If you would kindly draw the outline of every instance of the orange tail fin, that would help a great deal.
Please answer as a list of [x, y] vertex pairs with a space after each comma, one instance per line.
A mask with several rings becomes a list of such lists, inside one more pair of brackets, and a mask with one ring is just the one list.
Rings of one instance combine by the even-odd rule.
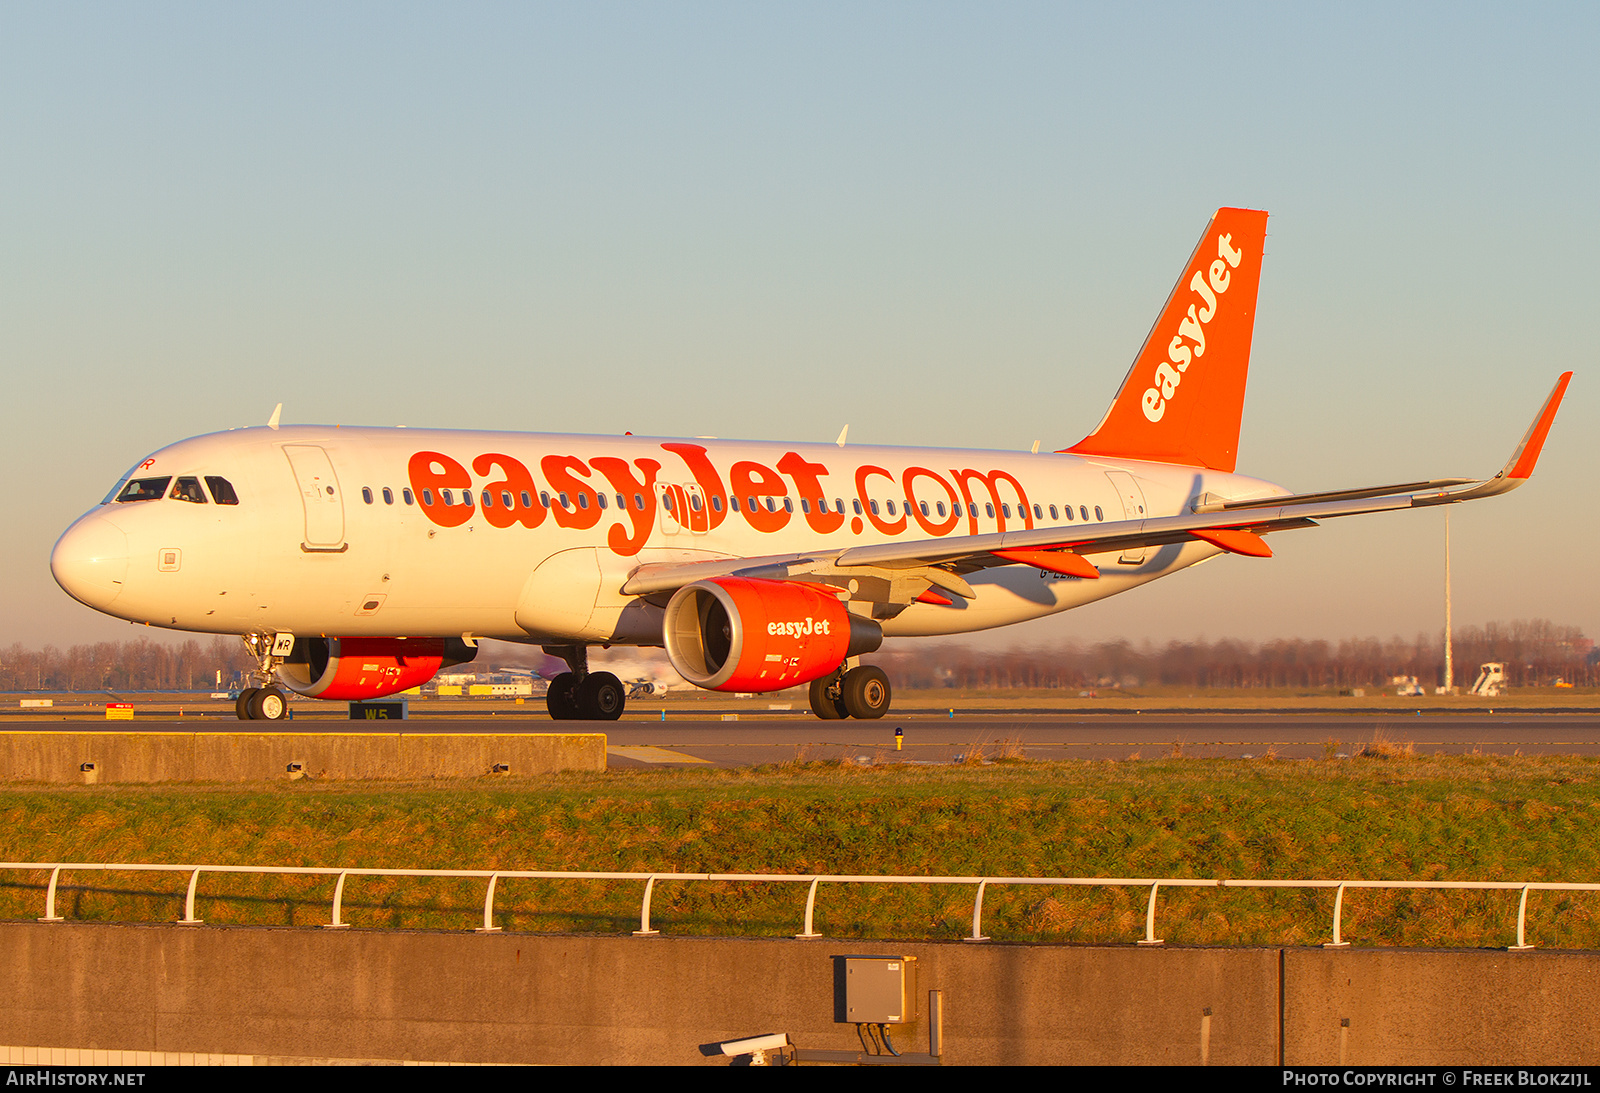
[[1231, 471], [1235, 468], [1267, 219], [1265, 211], [1224, 208], [1215, 213], [1105, 417], [1087, 438], [1065, 451], [1073, 454], [1149, 460]]

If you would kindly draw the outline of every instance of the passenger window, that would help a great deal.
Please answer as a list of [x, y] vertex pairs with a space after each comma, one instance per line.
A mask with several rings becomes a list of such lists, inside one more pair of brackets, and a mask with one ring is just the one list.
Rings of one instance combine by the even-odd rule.
[[184, 476], [178, 479], [170, 495], [174, 499], [194, 503], [205, 504], [207, 500], [197, 477]]
[[757, 511], [758, 507], [755, 497], [747, 495], [746, 502], [749, 513]]
[[1049, 508], [1051, 521], [1058, 520], [1059, 518], [1058, 507], [1053, 504]]
[[530, 495], [527, 491], [520, 491], [520, 498], [523, 508], [528, 509], [532, 509], [532, 501]]
[[172, 478], [168, 476], [158, 478], [136, 479], [128, 482], [116, 499], [119, 503], [162, 499]]
[[794, 510], [792, 499], [786, 496], [783, 503], [785, 511], [792, 514]]
[[550, 499], [548, 491], [540, 491], [539, 496], [541, 507], [548, 509], [550, 506]]
[[408, 506], [412, 505], [414, 502], [413, 494], [409, 488], [402, 488], [402, 496], [404, 503]]
[[1033, 507], [1035, 519], [1042, 519], [1042, 510], [1040, 505], [1036, 503]]
[[[381, 491], [385, 505], [391, 505], [394, 503], [394, 496], [391, 488], [385, 486]], [[213, 493], [215, 497], [215, 491]]]
[[994, 507], [992, 503], [985, 503], [985, 510], [988, 517], [992, 519], [995, 515]]
[[1066, 518], [1069, 522], [1074, 520], [1074, 510], [1070, 505], [1065, 507], [1065, 514]]
[[466, 507], [472, 507], [474, 502], [473, 493], [469, 488], [462, 491], [461, 502]]
[[[930, 515], [928, 503], [924, 502], [920, 502], [920, 510], [922, 515], [926, 517]], [[941, 507], [940, 516], [944, 515], [942, 511], [942, 505]]]
[[219, 476], [206, 476], [205, 482], [211, 493], [213, 501], [220, 505], [235, 505], [239, 503], [236, 493], [227, 479]]
[[363, 486], [361, 492], [364, 503], [370, 505], [374, 503], [374, 496], [372, 490], [368, 487]]
[[[606, 510], [608, 506], [607, 495], [603, 494], [596, 494], [596, 499], [599, 509]], [[588, 509], [587, 495], [580, 495], [579, 500], [580, 506], [585, 509]]]
[[482, 491], [481, 504], [482, 508], [489, 508], [493, 507], [493, 502], [491, 493], [486, 489]]
[[434, 500], [430, 489], [424, 488], [421, 492], [422, 505], [430, 507], [434, 504]]
[[843, 502], [841, 498], [836, 498], [834, 504], [834, 511], [837, 513], [842, 515], [845, 511]]
[[500, 495], [501, 502], [503, 507], [509, 510], [515, 506], [510, 491], [502, 491]]
[[852, 499], [852, 504], [856, 515], [859, 516], [863, 514], [863, 510], [861, 502], [859, 499]]
[[1101, 507], [1097, 505], [1094, 509], [1095, 515], [1095, 519], [1102, 522], [1104, 518]]
[[731, 511], [735, 512], [739, 512], [741, 511], [739, 499], [735, 496], [730, 496], [729, 501]]
[[688, 499], [691, 510], [695, 512], [701, 511], [703, 507], [701, 497], [697, 494], [689, 494]]
[[616, 495], [615, 494], [616, 506], [619, 511], [625, 511], [627, 507], [626, 499], [624, 495], [620, 493]]
[[453, 492], [449, 489], [442, 489], [440, 495], [443, 505], [448, 507], [454, 505]]
[[869, 502], [871, 513], [874, 515], [878, 515], [880, 511], [878, 502], [875, 500], [870, 500]]
[[896, 506], [894, 500], [888, 500], [886, 503], [887, 511], [888, 515], [892, 516], [896, 515]]
[[1005, 518], [1011, 518], [1011, 511], [1009, 503], [1002, 503], [1002, 513]]
[[1089, 518], [1087, 508], [1086, 506], [1079, 506], [1079, 513], [1082, 520], [1087, 521]]
[[667, 512], [671, 513], [675, 513], [673, 495], [669, 492], [663, 492], [663, 505]]
[[[634, 506], [637, 511], [643, 511], [645, 507], [642, 495], [637, 493], [634, 496]], [[720, 501], [715, 501], [715, 505], [720, 512]]]
[[945, 503], [941, 501], [936, 503], [936, 509], [938, 516], [942, 518], [947, 515]]
[[723, 510], [723, 504], [720, 495], [713, 495], [710, 500], [712, 510], [719, 513]]

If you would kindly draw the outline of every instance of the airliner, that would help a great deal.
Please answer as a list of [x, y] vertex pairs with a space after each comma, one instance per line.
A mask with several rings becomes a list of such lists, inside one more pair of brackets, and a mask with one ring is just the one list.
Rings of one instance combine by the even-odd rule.
[[58, 584], [82, 604], [119, 618], [169, 629], [241, 635], [258, 665], [237, 704], [241, 720], [284, 718], [289, 695], [360, 702], [401, 693], [474, 656], [481, 638], [536, 644], [569, 667], [550, 681], [547, 706], [553, 719], [608, 720], [622, 715], [627, 693], [615, 674], [588, 668], [590, 647], [661, 646], [687, 683], [722, 692], [765, 692], [805, 685], [819, 718], [880, 718], [891, 706], [891, 683], [881, 669], [859, 661], [889, 637], [956, 635], [1038, 619], [1119, 593], [1223, 554], [1270, 557], [1265, 535], [1340, 516], [1457, 503], [1508, 492], [1529, 478], [1572, 373], [1561, 376], [1508, 463], [1492, 479], [1442, 479], [1301, 495], [1234, 471], [1268, 214], [1224, 207], [1212, 217], [1102, 421], [1073, 447], [1039, 453], [858, 446], [848, 442], [789, 444], [708, 439], [280, 425], [280, 421], [178, 441], [140, 461], [56, 542], [50, 562]]

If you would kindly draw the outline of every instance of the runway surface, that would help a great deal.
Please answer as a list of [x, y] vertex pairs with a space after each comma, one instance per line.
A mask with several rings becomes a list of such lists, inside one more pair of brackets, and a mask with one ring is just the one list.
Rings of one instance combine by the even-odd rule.
[[[1412, 749], [1416, 754], [1600, 755], [1600, 715], [1589, 713], [1442, 714], [1420, 716], [1257, 713], [1066, 716], [962, 713], [956, 717], [823, 722], [809, 717], [741, 717], [737, 720], [669, 719], [665, 721], [555, 722], [540, 716], [450, 718], [381, 723], [318, 720], [281, 723], [144, 719], [132, 724], [82, 720], [5, 724], [10, 731], [55, 731], [303, 733], [377, 732], [414, 734], [594, 732], [606, 734], [611, 768], [719, 766], [738, 767], [806, 760], [935, 763], [1015, 759], [1155, 759], [1169, 756], [1304, 759], [1353, 755], [1365, 747]], [[895, 729], [904, 731], [897, 751]]]

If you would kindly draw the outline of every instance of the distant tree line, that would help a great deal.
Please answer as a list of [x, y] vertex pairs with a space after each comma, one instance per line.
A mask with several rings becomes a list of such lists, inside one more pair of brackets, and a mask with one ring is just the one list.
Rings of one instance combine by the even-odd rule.
[[[1394, 676], [1414, 677], [1428, 690], [1444, 684], [1443, 633], [1412, 638], [1324, 640], [1282, 639], [1257, 643], [1228, 639], [1134, 644], [1124, 640], [990, 651], [953, 643], [921, 648], [901, 642], [872, 658], [902, 687], [975, 689], [1132, 687], [1156, 684], [1197, 688], [1377, 688], [1389, 685]], [[1578, 685], [1595, 685], [1598, 659], [1593, 642], [1577, 627], [1556, 625], [1546, 620], [1523, 620], [1455, 630], [1453, 644], [1454, 684], [1464, 690], [1473, 683], [1482, 662], [1501, 661], [1513, 686], [1549, 686], [1558, 679]]]
[[87, 692], [174, 691], [210, 691], [215, 687], [218, 669], [226, 686], [237, 671], [254, 666], [239, 638], [218, 636], [172, 644], [145, 639], [122, 642], [104, 642], [60, 648], [49, 645], [35, 651], [16, 642], [0, 653], [0, 691]]
[[[1125, 640], [987, 650], [956, 643], [900, 642], [872, 657], [901, 688], [1089, 688], [1162, 684], [1197, 688], [1374, 688], [1387, 686], [1395, 676], [1415, 676], [1427, 689], [1444, 683], [1443, 633], [1412, 638], [1324, 640], [1282, 639], [1257, 643], [1228, 639], [1135, 644]], [[148, 640], [30, 649], [17, 642], [0, 652], [0, 691], [87, 692], [163, 691], [211, 691], [220, 670], [223, 686], [255, 665], [238, 638], [219, 636], [171, 644]], [[1482, 662], [1500, 661], [1513, 686], [1548, 686], [1558, 679], [1579, 685], [1595, 686], [1600, 653], [1579, 628], [1536, 619], [1458, 629], [1454, 636], [1455, 685], [1464, 689], [1472, 683]]]

